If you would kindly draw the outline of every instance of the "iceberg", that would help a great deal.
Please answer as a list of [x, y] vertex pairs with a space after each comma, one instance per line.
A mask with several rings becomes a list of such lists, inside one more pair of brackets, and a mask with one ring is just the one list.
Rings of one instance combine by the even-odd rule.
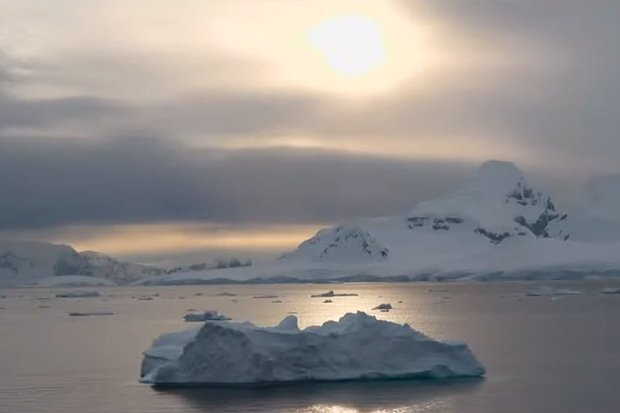
[[224, 321], [231, 320], [231, 318], [226, 316], [222, 314], [218, 314], [218, 311], [213, 310], [209, 310], [202, 313], [189, 313], [184, 316], [184, 320], [187, 322], [193, 322], [216, 321]]
[[87, 311], [85, 312], [68, 312], [69, 316], [79, 317], [88, 316], [109, 316], [114, 315], [114, 313], [110, 311]]
[[535, 297], [546, 296], [552, 297], [557, 296], [564, 296], [577, 295], [581, 294], [581, 291], [559, 288], [555, 288], [547, 286], [541, 286], [536, 289], [530, 290], [526, 292], [526, 295]]
[[464, 377], [482, 377], [486, 371], [465, 343], [437, 341], [408, 326], [381, 320], [362, 312], [345, 314], [339, 321], [329, 321], [320, 326], [315, 326], [299, 330], [296, 316], [288, 315], [275, 327], [258, 327], [250, 323], [206, 323], [200, 327], [176, 333], [165, 334], [157, 338], [144, 354], [141, 369], [141, 382], [161, 386], [195, 385], [214, 386], [254, 386], [301, 382], [406, 379], [438, 379]]
[[97, 292], [95, 291], [73, 291], [69, 292], [66, 292], [54, 294], [56, 298], [94, 298], [102, 296]]
[[332, 290], [329, 291], [325, 293], [311, 295], [311, 298], [315, 298], [334, 297], [343, 297], [354, 296], [358, 296], [358, 294], [352, 293], [336, 293]]

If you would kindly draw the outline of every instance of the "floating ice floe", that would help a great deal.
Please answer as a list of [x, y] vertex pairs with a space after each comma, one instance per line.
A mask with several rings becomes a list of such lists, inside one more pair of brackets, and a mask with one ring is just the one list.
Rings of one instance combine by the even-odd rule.
[[69, 316], [109, 316], [114, 315], [114, 313], [110, 311], [91, 311], [89, 312], [68, 312]]
[[93, 298], [102, 296], [97, 292], [95, 291], [71, 291], [69, 292], [64, 292], [55, 294], [56, 299], [57, 298]]
[[601, 295], [602, 294], [610, 294], [608, 295], [616, 294], [620, 294], [620, 288], [607, 287], [600, 290]]
[[32, 285], [36, 287], [44, 287], [48, 288], [53, 287], [106, 287], [118, 286], [113, 281], [102, 278], [89, 276], [69, 275], [59, 276], [46, 277], [38, 280]]
[[299, 330], [296, 316], [286, 316], [278, 326], [262, 328], [249, 323], [206, 323], [200, 327], [182, 332], [165, 334], [157, 338], [144, 354], [141, 369], [141, 382], [158, 385], [207, 385], [221, 386], [258, 385], [299, 382], [356, 380], [415, 379], [439, 379], [461, 377], [481, 377], [486, 371], [465, 343], [437, 341], [405, 325], [379, 320], [362, 312], [345, 314], [339, 321], [328, 321], [322, 325]]
[[251, 298], [256, 299], [273, 299], [280, 298], [276, 295], [258, 295]]
[[358, 296], [358, 294], [350, 293], [336, 293], [332, 290], [329, 291], [325, 293], [312, 295], [310, 296], [313, 298], [333, 297]]
[[224, 321], [231, 320], [231, 318], [226, 316], [222, 314], [218, 314], [218, 312], [214, 310], [209, 310], [211, 311], [206, 311], [202, 313], [189, 313], [184, 316], [184, 320], [187, 322], [194, 322], [215, 321]]
[[555, 288], [547, 286], [541, 286], [536, 289], [525, 292], [527, 296], [532, 296], [536, 297], [541, 296], [547, 296], [551, 297], [558, 296], [566, 296], [577, 295], [581, 294], [581, 291], [561, 288]]
[[445, 288], [432, 288], [428, 289], [428, 292], [437, 293], [445, 293], [450, 292], [450, 290]]

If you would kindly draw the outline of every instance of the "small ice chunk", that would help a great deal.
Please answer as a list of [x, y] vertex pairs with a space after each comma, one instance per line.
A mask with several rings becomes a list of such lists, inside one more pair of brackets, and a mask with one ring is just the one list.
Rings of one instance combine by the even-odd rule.
[[276, 295], [256, 295], [258, 296], [253, 296], [253, 299], [271, 299], [280, 298]]
[[311, 295], [312, 298], [334, 297], [356, 296], [358, 296], [358, 294], [350, 293], [336, 293], [332, 290], [328, 291], [329, 292], [319, 294]]
[[381, 304], [373, 308], [373, 310], [380, 310], [386, 312], [394, 308], [392, 306], [390, 303], [383, 303], [385, 304]]
[[184, 320], [187, 322], [193, 322], [216, 321], [224, 321], [231, 320], [231, 318], [226, 316], [222, 314], [218, 314], [218, 312], [214, 310], [209, 310], [202, 313], [189, 313], [184, 316]]
[[333, 303], [333, 301], [329, 299], [327, 299], [322, 302], [324, 303]]
[[527, 291], [525, 295], [534, 297], [545, 296], [551, 297], [556, 296], [562, 296], [577, 295], [581, 294], [581, 291], [573, 290], [569, 289], [555, 288], [547, 286], [541, 286], [535, 289]]
[[608, 295], [616, 294], [620, 294], [620, 288], [607, 287], [600, 290], [601, 295], [602, 294], [610, 294]]
[[110, 311], [91, 311], [89, 312], [68, 312], [69, 316], [107, 316], [114, 315], [114, 313]]
[[37, 287], [44, 287], [48, 288], [59, 287], [87, 287], [91, 288], [100, 287], [106, 287], [117, 286], [117, 284], [112, 281], [107, 279], [90, 276], [68, 275], [62, 276], [55, 276], [38, 279], [33, 285]]
[[94, 291], [71, 291], [69, 292], [64, 292], [55, 294], [56, 299], [57, 298], [90, 298], [99, 297], [101, 296], [98, 292]]

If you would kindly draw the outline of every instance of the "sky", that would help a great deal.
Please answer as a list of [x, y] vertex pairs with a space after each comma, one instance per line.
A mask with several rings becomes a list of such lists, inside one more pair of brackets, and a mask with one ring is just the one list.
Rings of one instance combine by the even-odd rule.
[[239, 255], [264, 257], [291, 248], [322, 226], [355, 217], [405, 213], [418, 202], [456, 189], [480, 163], [490, 158], [514, 161], [535, 181], [553, 190], [560, 199], [569, 199], [590, 176], [620, 172], [620, 5], [617, 1], [493, 0], [314, 1], [300, 0], [54, 0], [0, 0], [0, 229], [0, 237], [69, 243], [80, 249], [94, 249], [125, 258], [151, 262]]

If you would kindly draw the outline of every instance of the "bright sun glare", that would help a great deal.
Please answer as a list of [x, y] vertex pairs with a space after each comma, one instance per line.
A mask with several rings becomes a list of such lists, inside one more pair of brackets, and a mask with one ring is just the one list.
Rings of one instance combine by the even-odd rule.
[[377, 68], [385, 62], [386, 55], [380, 28], [373, 20], [367, 17], [356, 15], [349, 15], [330, 18], [312, 29], [309, 34], [310, 42], [325, 58], [330, 66], [341, 75], [350, 76], [362, 75]]

